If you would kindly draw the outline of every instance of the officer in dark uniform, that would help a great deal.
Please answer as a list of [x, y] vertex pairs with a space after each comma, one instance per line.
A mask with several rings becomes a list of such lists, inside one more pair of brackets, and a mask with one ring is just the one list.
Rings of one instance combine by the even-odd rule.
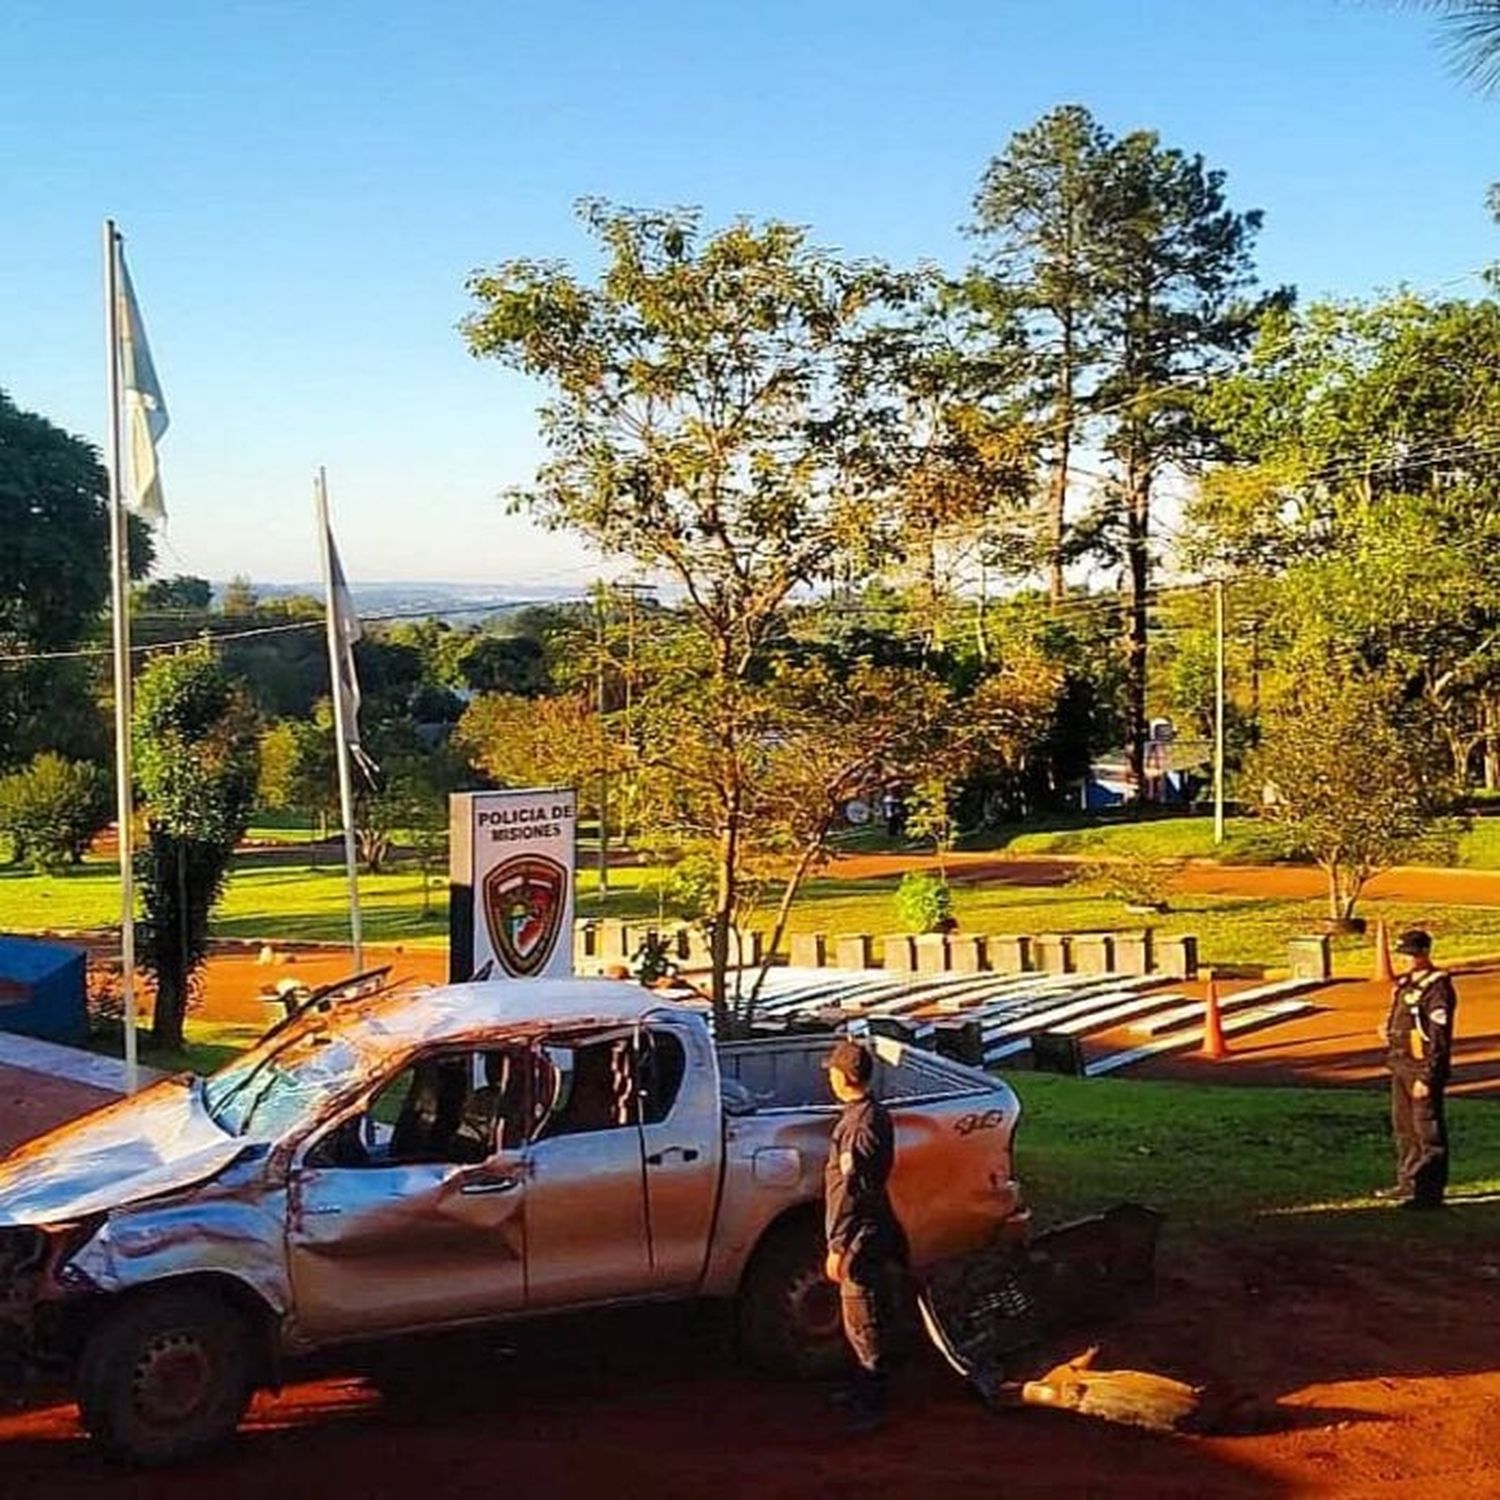
[[856, 1360], [856, 1375], [849, 1393], [851, 1427], [857, 1431], [873, 1430], [883, 1418], [891, 1339], [907, 1257], [906, 1239], [890, 1203], [886, 1187], [894, 1160], [894, 1133], [889, 1113], [870, 1093], [875, 1060], [866, 1048], [846, 1038], [836, 1044], [826, 1061], [831, 1089], [843, 1108], [832, 1134], [825, 1173], [826, 1275], [839, 1286], [843, 1330]]
[[1432, 940], [1425, 931], [1414, 929], [1400, 935], [1394, 950], [1409, 959], [1409, 967], [1394, 986], [1389, 1014], [1381, 1032], [1387, 1043], [1392, 1082], [1391, 1111], [1397, 1162], [1397, 1184], [1376, 1193], [1379, 1197], [1398, 1200], [1402, 1208], [1413, 1210], [1440, 1209], [1450, 1173], [1444, 1095], [1450, 1072], [1457, 997], [1450, 977], [1431, 963]]

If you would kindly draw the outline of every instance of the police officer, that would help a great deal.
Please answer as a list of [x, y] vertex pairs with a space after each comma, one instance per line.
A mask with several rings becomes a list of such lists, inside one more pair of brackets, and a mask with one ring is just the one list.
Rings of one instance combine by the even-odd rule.
[[886, 1188], [894, 1158], [894, 1132], [888, 1111], [870, 1094], [875, 1060], [866, 1048], [847, 1038], [839, 1041], [825, 1061], [831, 1089], [843, 1108], [832, 1134], [825, 1173], [826, 1275], [839, 1286], [843, 1328], [857, 1364], [849, 1396], [851, 1430], [869, 1431], [883, 1418], [892, 1332], [907, 1255], [906, 1239], [890, 1203]]
[[1415, 928], [1400, 935], [1394, 951], [1409, 958], [1408, 968], [1394, 986], [1389, 1014], [1380, 1031], [1388, 1046], [1388, 1064], [1392, 1077], [1391, 1114], [1397, 1161], [1397, 1180], [1394, 1187], [1378, 1190], [1378, 1197], [1398, 1200], [1402, 1209], [1433, 1210], [1441, 1207], [1449, 1173], [1448, 1142], [1444, 1095], [1449, 1076], [1457, 997], [1450, 977], [1432, 964], [1430, 935]]

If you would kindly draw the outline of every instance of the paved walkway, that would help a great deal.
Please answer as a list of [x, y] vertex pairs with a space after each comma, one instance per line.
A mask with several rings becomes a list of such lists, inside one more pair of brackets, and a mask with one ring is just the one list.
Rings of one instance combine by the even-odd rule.
[[119, 1093], [0, 1063], [0, 1156], [16, 1146], [88, 1111], [112, 1102], [120, 1097]]

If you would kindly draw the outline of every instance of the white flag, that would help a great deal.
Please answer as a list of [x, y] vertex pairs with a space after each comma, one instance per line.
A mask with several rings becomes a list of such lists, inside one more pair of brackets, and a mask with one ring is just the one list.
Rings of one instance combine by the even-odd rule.
[[333, 620], [337, 646], [334, 675], [347, 750], [373, 785], [379, 769], [362, 749], [358, 720], [361, 698], [353, 652], [353, 645], [364, 636], [354, 607], [335, 542], [330, 528], [327, 539], [331, 585], [329, 605]]
[[121, 245], [117, 244], [119, 357], [129, 435], [132, 503], [135, 509], [145, 518], [157, 524], [166, 518], [156, 445], [169, 426], [169, 418]]

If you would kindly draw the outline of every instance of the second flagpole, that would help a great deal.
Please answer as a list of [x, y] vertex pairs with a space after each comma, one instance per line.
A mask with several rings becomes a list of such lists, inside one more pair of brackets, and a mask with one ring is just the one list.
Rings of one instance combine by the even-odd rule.
[[128, 612], [129, 541], [122, 473], [119, 275], [119, 235], [113, 219], [107, 219], [103, 225], [105, 282], [107, 365], [107, 454], [111, 551], [111, 602], [115, 714], [118, 852], [121, 887], [121, 964], [124, 1013], [124, 1059], [126, 1092], [134, 1094], [138, 1081], [133, 858], [133, 797], [132, 793], [130, 628]]
[[341, 681], [343, 653], [336, 613], [325, 470], [320, 466], [314, 485], [314, 494], [325, 592], [326, 622], [340, 802], [349, 890], [351, 939], [355, 973], [363, 972], [363, 954], [349, 745]]

